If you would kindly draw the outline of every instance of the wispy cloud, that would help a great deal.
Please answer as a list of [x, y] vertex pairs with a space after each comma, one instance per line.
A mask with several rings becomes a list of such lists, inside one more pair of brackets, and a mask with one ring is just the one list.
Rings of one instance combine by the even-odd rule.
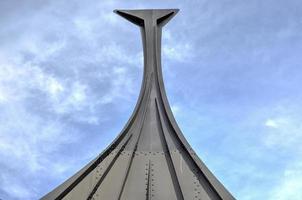
[[174, 62], [187, 62], [193, 59], [194, 57], [193, 48], [189, 41], [180, 41], [175, 38], [169, 29], [167, 30], [165, 30], [163, 34], [163, 56], [164, 58]]
[[[109, 42], [103, 45], [95, 45], [99, 40], [99, 34], [103, 27], [99, 27], [102, 17], [100, 13], [94, 22], [90, 16], [88, 20], [77, 14], [71, 23], [61, 21], [57, 23], [52, 20], [58, 17], [58, 13], [52, 13], [53, 5], [45, 8], [44, 12], [38, 12], [21, 20], [9, 30], [15, 30], [27, 26], [25, 31], [15, 36], [15, 41], [10, 43], [5, 42], [0, 49], [0, 164], [0, 198], [19, 199], [36, 199], [58, 183], [58, 177], [68, 176], [74, 170], [78, 169], [79, 161], [75, 162], [72, 148], [79, 145], [83, 141], [82, 134], [77, 126], [89, 124], [97, 127], [104, 117], [99, 111], [99, 107], [104, 106], [103, 110], [118, 98], [128, 99], [133, 91], [133, 80], [129, 75], [131, 68], [125, 68], [132, 64], [133, 69], [138, 69], [138, 65], [143, 61], [139, 51], [132, 59], [123, 48], [113, 42]], [[81, 161], [91, 158], [90, 151], [81, 154], [78, 150], [77, 155], [81, 155]], [[49, 29], [44, 29], [39, 18], [49, 21]], [[82, 46], [77, 46], [72, 42], [83, 40], [89, 44]], [[85, 69], [85, 65], [91, 65], [108, 70]], [[41, 183], [43, 178], [47, 182], [57, 180], [51, 185]], [[66, 26], [66, 31], [59, 30], [64, 22]], [[82, 53], [83, 49], [91, 53]], [[28, 183], [33, 177], [38, 178]], [[53, 31], [57, 33], [53, 35], [49, 31]], [[69, 147], [70, 152], [64, 153]], [[67, 60], [66, 55], [71, 55]], [[98, 149], [97, 145], [94, 149]]]
[[265, 138], [265, 144], [271, 147], [278, 146], [279, 148], [282, 147], [287, 148], [296, 147], [296, 149], [300, 149], [299, 144], [302, 138], [302, 127], [300, 121], [301, 118], [299, 117], [292, 118], [292, 116], [282, 116], [284, 117], [279, 117], [272, 119], [267, 119], [265, 123], [265, 125], [267, 128], [267, 134]]
[[286, 168], [283, 174], [280, 178], [280, 182], [278, 184], [271, 192], [271, 197], [268, 199], [275, 200], [286, 200], [288, 199], [297, 200], [301, 199], [302, 193], [302, 181], [301, 183], [302, 177], [302, 164], [300, 159], [297, 163], [291, 164]]
[[[23, 198], [28, 199], [35, 197], [34, 187], [37, 187], [36, 183], [26, 184], [21, 180], [26, 177], [34, 176], [40, 172], [47, 172], [50, 168], [52, 173], [56, 171], [55, 164], [50, 157], [56, 154], [57, 150], [63, 145], [78, 141], [79, 137], [75, 137], [70, 133], [76, 134], [75, 130], [71, 131], [69, 127], [64, 125], [60, 122], [43, 118], [32, 113], [22, 105], [15, 103], [11, 104], [6, 104], [5, 107], [1, 105], [0, 124], [0, 151], [1, 159], [0, 164], [2, 169], [0, 174], [1, 178], [0, 186], [9, 194], [16, 198], [22, 198], [20, 195], [24, 194]], [[25, 174], [23, 178], [17, 179], [21, 174]], [[64, 172], [60, 172], [58, 175]]]

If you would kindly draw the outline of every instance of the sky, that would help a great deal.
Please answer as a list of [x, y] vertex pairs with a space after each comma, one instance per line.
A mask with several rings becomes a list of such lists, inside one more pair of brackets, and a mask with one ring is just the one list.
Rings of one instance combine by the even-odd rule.
[[38, 199], [75, 173], [106, 148], [122, 129], [134, 109], [142, 80], [143, 61], [142, 46], [139, 28], [113, 13], [113, 9], [179, 8], [180, 12], [163, 28], [162, 57], [163, 74], [168, 98], [176, 119], [183, 133], [193, 148], [208, 167], [233, 195], [240, 200], [300, 200], [302, 196], [302, 78], [302, 5], [300, 0], [197, 0], [135, 1], [55, 0], [51, 1], [33, 0], [1, 0], [0, 5], [0, 120], [0, 200], [27, 200]]

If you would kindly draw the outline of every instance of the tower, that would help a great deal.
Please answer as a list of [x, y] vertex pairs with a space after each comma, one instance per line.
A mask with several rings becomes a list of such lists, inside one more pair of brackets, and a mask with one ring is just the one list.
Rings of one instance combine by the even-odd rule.
[[159, 9], [155, 10], [114, 10], [117, 14], [140, 27], [143, 42], [144, 58], [144, 69], [143, 80], [138, 100], [132, 115], [118, 137], [98, 156], [73, 176], [41, 199], [46, 200], [59, 199], [74, 200], [90, 199], [105, 200], [165, 200], [233, 200], [234, 198], [214, 176], [194, 152], [182, 134], [174, 118], [166, 96], [161, 69], [161, 35], [162, 27], [179, 11], [176, 9]]

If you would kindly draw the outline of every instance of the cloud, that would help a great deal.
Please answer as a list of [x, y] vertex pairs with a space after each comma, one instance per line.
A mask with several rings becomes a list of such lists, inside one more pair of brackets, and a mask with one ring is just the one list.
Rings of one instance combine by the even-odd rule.
[[296, 149], [301, 149], [298, 151], [302, 151], [302, 148], [297, 148], [301, 145], [299, 145], [299, 141], [301, 141], [302, 137], [302, 127], [300, 121], [300, 117], [287, 115], [289, 116], [285, 116], [267, 119], [265, 122], [265, 126], [267, 127], [264, 141], [266, 145], [273, 148], [277, 147], [279, 148], [292, 149], [293, 147], [297, 147]]
[[268, 119], [265, 123], [265, 126], [273, 128], [278, 128], [279, 126], [279, 122], [275, 121], [277, 120]]
[[181, 110], [181, 109], [177, 104], [176, 106], [175, 104], [171, 106], [171, 109], [174, 115], [176, 116], [180, 114]]
[[187, 41], [188, 42], [182, 41], [175, 41], [177, 40], [169, 30], [169, 29], [163, 31], [163, 47], [162, 49], [163, 53], [163, 58], [168, 59], [171, 61], [176, 62], [183, 62], [188, 61], [194, 57], [193, 48], [191, 44]]
[[[36, 12], [31, 16], [27, 16], [9, 30], [17, 30], [28, 27], [15, 36], [13, 42], [4, 41], [0, 49], [0, 169], [0, 198], [8, 197], [8, 199], [37, 199], [61, 181], [69, 176], [91, 159], [91, 152], [99, 150], [98, 146], [83, 146], [82, 142], [86, 140], [94, 140], [100, 134], [93, 134], [101, 129], [89, 131], [92, 136], [83, 138], [83, 134], [87, 134], [86, 125], [97, 126], [107, 115], [108, 106], [118, 98], [125, 99], [130, 98], [134, 80], [128, 74], [132, 72], [128, 65], [132, 65], [133, 69], [138, 69], [137, 65], [141, 64], [141, 52], [137, 53], [134, 57], [128, 56], [125, 50], [113, 42], [109, 42], [96, 48], [94, 44], [98, 43], [98, 35], [100, 27], [89, 19], [85, 20], [74, 20], [75, 24], [59, 21], [58, 23], [53, 21], [57, 13], [48, 12], [53, 9], [50, 5], [44, 12]], [[40, 19], [48, 22], [48, 28], [44, 29]], [[62, 31], [61, 26], [64, 22], [67, 28]], [[80, 40], [85, 40], [82, 45], [77, 46]], [[89, 66], [94, 66], [104, 70], [96, 70]], [[87, 150], [82, 153], [79, 145]], [[102, 25], [99, 18], [94, 21]], [[74, 161], [75, 157], [79, 156], [80, 160]], [[100, 115], [100, 110], [105, 112]], [[52, 31], [58, 33], [53, 35]], [[105, 106], [100, 108], [100, 104]], [[90, 147], [92, 151], [87, 151]]]
[[297, 200], [301, 199], [302, 193], [302, 160], [301, 160], [296, 163], [292, 165], [293, 164], [289, 164], [288, 168], [285, 170], [278, 185], [272, 190], [271, 195], [269, 199], [274, 200], [286, 200], [290, 199], [293, 200]]
[[2, 190], [11, 195], [10, 197], [16, 199], [22, 199], [22, 198], [26, 199], [30, 199], [32, 196], [31, 192], [27, 189], [25, 184], [18, 184], [16, 180], [12, 180], [10, 177], [6, 177], [4, 174], [0, 179], [3, 184], [4, 185], [1, 185]]
[[[51, 159], [62, 145], [73, 143], [77, 141], [79, 137], [73, 137], [76, 131], [67, 126], [55, 121], [43, 118], [32, 113], [25, 108], [24, 105], [15, 103], [13, 104], [7, 104], [4, 106], [0, 106], [1, 110], [0, 119], [0, 156], [1, 158], [0, 165], [2, 169], [0, 173], [0, 187], [13, 197], [16, 198], [32, 199], [35, 195], [34, 188], [38, 186], [36, 182], [28, 184], [21, 179], [28, 178], [41, 172], [45, 172], [49, 170], [53, 173], [57, 171]], [[57, 175], [62, 175], [63, 171], [61, 171]], [[18, 179], [16, 177], [21, 176], [21, 174], [25, 174]], [[22, 193], [25, 195], [21, 197]]]
[[66, 79], [61, 79], [54, 77], [54, 76], [43, 71], [41, 67], [30, 63], [13, 63], [9, 64], [1, 63], [0, 73], [1, 81], [0, 79], [1, 97], [2, 101], [6, 100], [7, 103], [20, 102], [25, 101], [29, 98], [35, 93], [39, 92], [46, 97], [45, 100], [49, 102], [51, 106], [50, 110], [51, 109], [58, 113], [72, 112], [72, 110], [80, 110], [84, 106], [88, 106], [87, 98], [86, 93], [86, 86], [77, 81], [73, 82]]

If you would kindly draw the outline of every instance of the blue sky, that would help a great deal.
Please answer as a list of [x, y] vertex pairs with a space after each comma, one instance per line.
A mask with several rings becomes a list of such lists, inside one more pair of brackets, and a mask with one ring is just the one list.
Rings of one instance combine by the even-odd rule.
[[163, 33], [163, 73], [168, 97], [177, 121], [187, 139], [203, 161], [237, 199], [300, 200], [302, 195], [302, 63], [302, 5], [300, 0], [252, 0], [248, 1], [234, 0], [146, 1], [79, 1], [5, 0], [0, 2], [0, 127], [0, 199], [37, 199], [68, 178], [101, 152], [117, 135], [131, 114], [138, 96], [142, 77], [142, 47], [139, 29], [111, 11], [118, 8], [179, 8], [180, 12], [165, 27]]

